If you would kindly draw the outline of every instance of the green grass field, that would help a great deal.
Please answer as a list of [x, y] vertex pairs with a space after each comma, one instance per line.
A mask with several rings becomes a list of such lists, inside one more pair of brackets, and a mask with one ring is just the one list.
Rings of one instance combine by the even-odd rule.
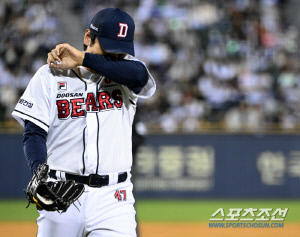
[[[285, 222], [300, 222], [300, 200], [138, 200], [136, 206], [138, 220], [144, 222], [208, 222], [212, 214], [219, 208], [224, 208], [225, 216], [229, 212], [229, 208], [273, 208], [273, 210], [280, 208], [290, 208], [285, 219]], [[34, 221], [38, 215], [34, 205], [30, 205], [30, 207], [26, 210], [27, 202], [24, 200], [0, 200], [0, 221]]]

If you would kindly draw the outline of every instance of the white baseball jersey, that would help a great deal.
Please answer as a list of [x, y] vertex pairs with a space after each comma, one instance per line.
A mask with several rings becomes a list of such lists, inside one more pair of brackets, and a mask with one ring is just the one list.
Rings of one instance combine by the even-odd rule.
[[[148, 71], [148, 82], [138, 95], [125, 86], [118, 84], [113, 81], [98, 74], [93, 73], [83, 67], [79, 67], [71, 70], [66, 70], [50, 69], [48, 65], [44, 65], [39, 69], [31, 80], [26, 90], [18, 102], [12, 114], [23, 127], [24, 125], [24, 120], [29, 120], [42, 128], [48, 133], [47, 142], [48, 163], [51, 169], [77, 174], [87, 174], [96, 173], [100, 174], [115, 173], [130, 170], [132, 163], [132, 144], [131, 140], [132, 132], [132, 124], [135, 113], [138, 97], [147, 98], [154, 94], [156, 87], [155, 81]], [[127, 60], [139, 61], [132, 57], [127, 57]]]

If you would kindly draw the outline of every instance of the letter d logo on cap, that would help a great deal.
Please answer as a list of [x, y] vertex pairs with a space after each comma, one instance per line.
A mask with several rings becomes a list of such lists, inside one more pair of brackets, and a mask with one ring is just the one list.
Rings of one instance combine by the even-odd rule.
[[119, 23], [120, 29], [120, 30], [117, 36], [120, 37], [125, 38], [127, 36], [128, 26], [127, 24], [123, 23]]

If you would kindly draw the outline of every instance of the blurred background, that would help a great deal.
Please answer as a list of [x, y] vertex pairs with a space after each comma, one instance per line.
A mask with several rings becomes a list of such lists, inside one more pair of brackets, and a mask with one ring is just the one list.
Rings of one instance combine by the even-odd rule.
[[[147, 100], [139, 99], [133, 139], [135, 184], [136, 200], [140, 200], [142, 220], [160, 221], [156, 212], [152, 214], [159, 219], [143, 216], [143, 210], [152, 211], [144, 205], [154, 206], [151, 200], [164, 203], [157, 210], [167, 205], [162, 201], [193, 199], [193, 206], [198, 204], [194, 201], [211, 199], [222, 200], [281, 200], [282, 207], [289, 207], [291, 199], [299, 204], [300, 192], [300, 77], [299, 57], [300, 1], [292, 0], [134, 0], [63, 0], [0, 0], [0, 25], [2, 30], [0, 36], [0, 175], [12, 184], [0, 190], [0, 198], [23, 198], [23, 190], [31, 176], [22, 151], [22, 127], [11, 117], [11, 113], [35, 71], [46, 62], [48, 52], [57, 44], [66, 42], [83, 51], [83, 34], [95, 12], [107, 7], [117, 7], [129, 13], [135, 21], [135, 47], [136, 57], [145, 62], [157, 84], [157, 90], [154, 96]], [[207, 221], [217, 209], [214, 205], [203, 215], [200, 209], [188, 209], [196, 212], [194, 221]], [[190, 215], [190, 213], [178, 214], [177, 222]], [[300, 221], [299, 215], [295, 214], [295, 220]], [[300, 236], [298, 232], [289, 236]], [[246, 201], [243, 207], [249, 207]]]
[[0, 115], [1, 127], [10, 126], [12, 109], [36, 70], [46, 62], [47, 53], [58, 43], [67, 42], [81, 50], [84, 32], [95, 13], [105, 7], [118, 7], [128, 12], [134, 19], [136, 24], [135, 43], [136, 56], [147, 64], [157, 84], [157, 92], [151, 100], [140, 101], [139, 114], [146, 131], [170, 133], [181, 132], [188, 133], [202, 132], [207, 130], [240, 131], [257, 131], [276, 130], [285, 131], [298, 129], [300, 113], [299, 96], [299, 38], [298, 34], [300, 23], [298, 12], [300, 3], [295, 0], [231, 0], [227, 1], [181, 0], [158, 1], [126, 0], [121, 1], [71, 0], [61, 2], [53, 0], [2, 0], [0, 4], [0, 21], [2, 32], [0, 38], [1, 106]]

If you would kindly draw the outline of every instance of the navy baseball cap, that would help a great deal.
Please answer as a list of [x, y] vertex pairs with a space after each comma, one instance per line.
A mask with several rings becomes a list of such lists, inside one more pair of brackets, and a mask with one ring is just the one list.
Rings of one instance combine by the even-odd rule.
[[135, 55], [134, 50], [134, 45], [133, 45], [135, 25], [133, 20], [130, 15], [123, 11], [117, 8], [107, 8], [98, 12], [93, 18], [90, 23], [89, 27], [92, 33], [96, 35], [99, 41], [101, 46], [106, 52], [111, 53], [124, 53], [129, 54], [133, 56]]

